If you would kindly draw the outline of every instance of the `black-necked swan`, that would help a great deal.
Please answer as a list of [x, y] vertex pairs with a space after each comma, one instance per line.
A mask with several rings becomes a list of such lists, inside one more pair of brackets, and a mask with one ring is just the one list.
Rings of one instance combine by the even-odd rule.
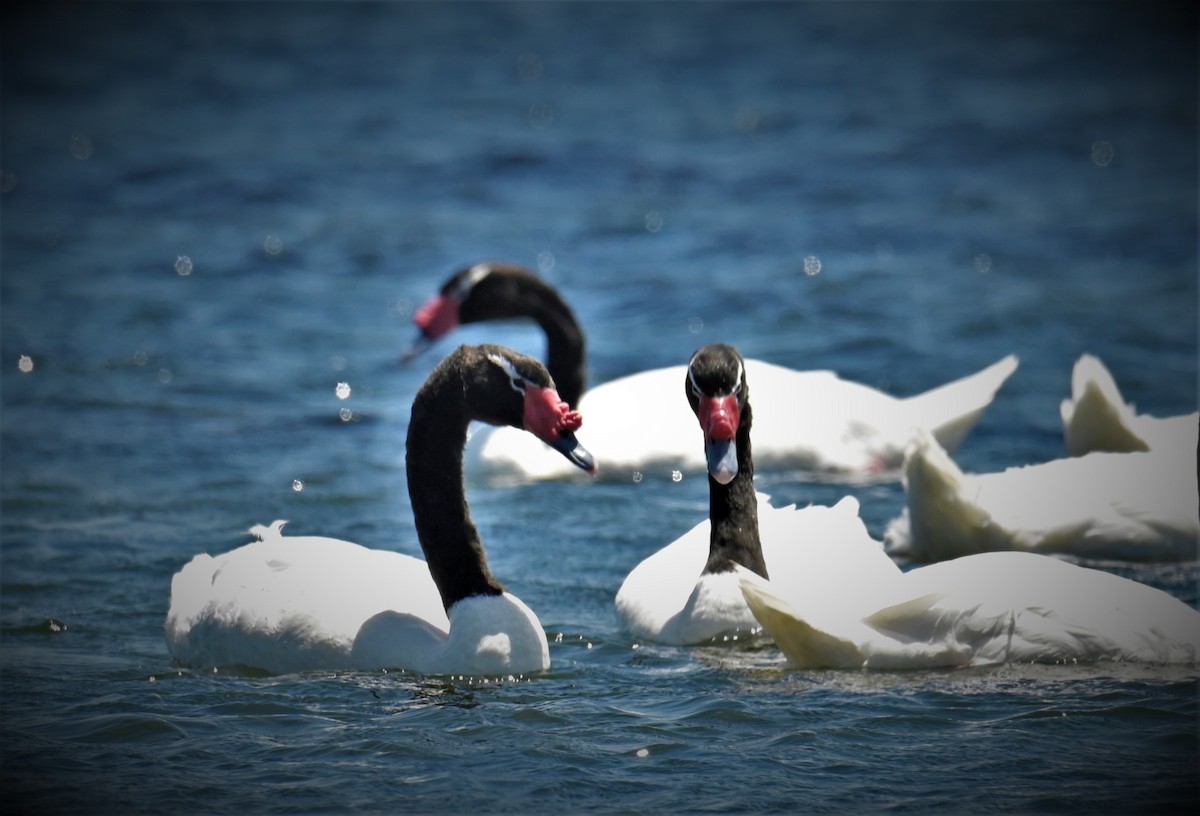
[[417, 536], [426, 560], [329, 538], [281, 535], [282, 522], [251, 528], [257, 540], [219, 556], [197, 555], [174, 576], [164, 634], [175, 661], [193, 667], [241, 665], [278, 673], [314, 670], [397, 668], [423, 673], [487, 675], [528, 673], [548, 669], [549, 653], [544, 631], [535, 614], [493, 577], [464, 496], [462, 457], [469, 422], [475, 420], [525, 429], [585, 472], [596, 469], [592, 458], [573, 436], [582, 419], [561, 400], [546, 369], [537, 361], [497, 345], [458, 348], [435, 368], [414, 398], [407, 438], [407, 478]]
[[1195, 452], [1197, 447], [1200, 412], [1168, 417], [1158, 417], [1147, 414], [1138, 414], [1134, 405], [1125, 402], [1112, 375], [1095, 355], [1083, 354], [1076, 362], [1072, 370], [1071, 387], [1072, 397], [1061, 401], [1060, 410], [1068, 456], [1080, 456], [1095, 451], [1119, 452], [1152, 451], [1183, 447]]
[[[590, 441], [601, 456], [602, 471], [608, 478], [627, 479], [632, 473], [701, 472], [705, 464], [688, 429], [693, 420], [675, 397], [685, 367], [673, 366], [634, 374], [585, 390], [585, 336], [569, 306], [554, 288], [525, 267], [501, 262], [481, 262], [459, 270], [413, 315], [420, 335], [405, 359], [464, 323], [520, 317], [533, 318], [547, 337], [547, 366], [565, 398], [588, 416]], [[756, 431], [759, 464], [808, 471], [823, 478], [867, 479], [896, 478], [913, 427], [927, 427], [949, 451], [957, 448], [1018, 364], [1011, 354], [979, 372], [910, 398], [899, 398], [841, 378], [831, 371], [797, 371], [753, 359], [745, 363], [761, 399]], [[569, 477], [571, 468], [507, 428], [484, 429], [472, 439], [467, 451], [467, 470], [491, 476], [531, 479]], [[646, 404], [659, 406], [655, 412], [644, 411]]]
[[859, 582], [876, 584], [898, 573], [898, 568], [868, 533], [858, 515], [858, 501], [848, 496], [833, 507], [775, 508], [753, 488], [754, 460], [751, 449], [751, 425], [757, 420], [749, 399], [750, 370], [733, 347], [719, 344], [702, 347], [691, 359], [681, 379], [690, 407], [701, 427], [704, 443], [700, 448], [707, 464], [710, 502], [709, 518], [638, 564], [623, 581], [614, 603], [622, 628], [637, 637], [670, 644], [695, 644], [752, 632], [760, 628], [740, 590], [737, 567], [797, 585], [806, 595], [823, 597], [827, 606], [841, 603], [839, 593]]
[[[884, 554], [857, 517], [857, 503], [845, 499], [832, 508], [790, 508], [762, 513], [773, 526], [758, 523], [762, 503], [755, 499], [751, 482], [753, 460], [747, 451], [750, 434], [742, 431], [750, 418], [746, 368], [734, 347], [718, 344], [702, 347], [690, 361], [685, 389], [703, 430], [710, 473], [710, 545], [699, 561], [679, 559], [675, 571], [657, 570], [658, 585], [641, 580], [637, 597], [654, 605], [653, 593], [691, 589], [678, 614], [698, 620], [687, 604], [722, 612], [733, 607], [726, 587], [734, 581], [754, 616], [797, 668], [905, 669], [1013, 663], [1118, 660], [1189, 663], [1200, 661], [1200, 612], [1162, 591], [1115, 575], [1036, 554], [1009, 552], [973, 555], [904, 572]], [[700, 582], [681, 574], [685, 568], [700, 570]]]
[[907, 507], [889, 524], [884, 540], [890, 554], [930, 563], [978, 552], [1014, 550], [1065, 555], [1091, 560], [1188, 561], [1200, 558], [1200, 514], [1197, 509], [1197, 460], [1194, 441], [1144, 452], [1115, 453], [1095, 452], [992, 473], [964, 473], [930, 435], [921, 431], [908, 450], [903, 472]]

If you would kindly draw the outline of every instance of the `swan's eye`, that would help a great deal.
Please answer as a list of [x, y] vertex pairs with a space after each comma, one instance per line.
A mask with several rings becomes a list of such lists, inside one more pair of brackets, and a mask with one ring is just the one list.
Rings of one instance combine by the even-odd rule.
[[488, 359], [499, 367], [504, 371], [509, 380], [510, 387], [518, 393], [524, 394], [526, 387], [530, 382], [520, 374], [510, 360], [503, 356], [498, 354], [489, 354]]

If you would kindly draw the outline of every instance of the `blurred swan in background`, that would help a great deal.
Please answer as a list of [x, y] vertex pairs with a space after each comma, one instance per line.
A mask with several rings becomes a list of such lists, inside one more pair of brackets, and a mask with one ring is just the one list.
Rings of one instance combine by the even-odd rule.
[[972, 553], [1007, 550], [1062, 554], [1086, 559], [1144, 561], [1184, 561], [1199, 558], [1200, 520], [1195, 449], [1180, 445], [1137, 453], [1094, 453], [986, 474], [965, 474], [929, 434], [921, 431], [908, 449], [903, 472], [906, 506], [901, 515], [890, 523], [884, 537], [889, 554], [924, 562], [938, 561]]
[[[524, 266], [489, 260], [457, 270], [414, 315], [419, 337], [403, 357], [407, 360], [461, 324], [524, 317], [535, 320], [547, 336], [547, 367], [566, 401], [588, 415], [588, 440], [600, 457], [601, 477], [627, 480], [633, 472], [701, 472], [706, 465], [690, 430], [693, 420], [677, 396], [687, 367], [673, 366], [632, 374], [586, 390], [585, 334], [559, 291]], [[797, 371], [758, 360], [744, 361], [761, 402], [755, 430], [758, 464], [807, 471], [818, 477], [862, 481], [896, 478], [913, 427], [927, 428], [949, 451], [960, 445], [1019, 363], [1011, 354], [980, 371], [910, 398], [899, 398], [840, 377], [832, 371]], [[484, 428], [473, 434], [466, 456], [467, 472], [520, 479], [566, 478], [576, 472], [566, 463], [512, 428]]]

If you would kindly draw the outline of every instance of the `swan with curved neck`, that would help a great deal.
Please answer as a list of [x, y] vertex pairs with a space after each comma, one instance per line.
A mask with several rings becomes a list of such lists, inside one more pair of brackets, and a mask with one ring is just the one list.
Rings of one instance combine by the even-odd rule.
[[497, 346], [460, 347], [437, 366], [415, 397], [408, 431], [406, 467], [416, 532], [426, 560], [323, 537], [282, 535], [283, 522], [251, 528], [257, 540], [220, 556], [198, 555], [173, 577], [165, 635], [175, 661], [188, 666], [248, 666], [276, 673], [310, 670], [398, 668], [424, 673], [501, 674], [541, 671], [550, 666], [546, 636], [535, 614], [493, 576], [466, 502], [462, 474], [462, 453], [470, 421], [522, 428], [581, 470], [594, 472], [595, 462], [574, 436], [582, 417], [561, 400], [546, 369], [536, 360]]
[[[413, 314], [420, 336], [404, 357], [408, 359], [461, 324], [525, 317], [535, 320], [547, 337], [547, 367], [565, 399], [589, 416], [589, 439], [603, 454], [603, 473], [610, 479], [628, 479], [634, 471], [665, 474], [675, 470], [698, 473], [706, 466], [689, 430], [692, 421], [676, 398], [684, 367], [674, 366], [635, 373], [586, 390], [586, 340], [573, 312], [558, 292], [530, 270], [518, 265], [493, 261], [475, 264], [456, 271], [434, 296]], [[957, 448], [1018, 364], [1011, 355], [977, 373], [910, 398], [897, 398], [826, 371], [795, 371], [758, 360], [744, 362], [762, 399], [756, 436], [760, 464], [806, 470], [825, 478], [860, 480], [896, 479], [913, 426], [928, 428], [949, 451]], [[475, 435], [467, 451], [467, 470], [490, 476], [524, 479], [565, 478], [573, 472], [567, 464], [509, 429], [497, 428]], [[661, 406], [654, 412], [643, 411], [647, 403]]]

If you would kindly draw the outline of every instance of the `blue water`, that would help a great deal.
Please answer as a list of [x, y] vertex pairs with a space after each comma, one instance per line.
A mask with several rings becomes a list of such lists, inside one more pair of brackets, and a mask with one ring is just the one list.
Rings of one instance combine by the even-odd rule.
[[[1022, 364], [958, 455], [966, 470], [989, 471], [1063, 456], [1058, 410], [1079, 353], [1099, 354], [1139, 409], [1164, 416], [1197, 407], [1197, 17], [1170, 4], [974, 3], [62, 4], [4, 9], [0, 35], [2, 320], [0, 328], [0, 791], [12, 812], [164, 813], [769, 812], [1186, 812], [1200, 803], [1200, 710], [1195, 669], [1104, 665], [896, 673], [789, 671], [773, 646], [680, 649], [635, 642], [616, 627], [611, 599], [629, 568], [700, 520], [707, 508], [705, 480], [468, 487], [494, 573], [537, 612], [552, 641], [548, 675], [493, 683], [371, 672], [272, 677], [173, 668], [161, 636], [171, 575], [195, 553], [238, 547], [249, 525], [288, 518], [289, 530], [417, 553], [405, 485], [403, 443], [411, 397], [447, 342], [407, 369], [396, 363], [411, 334], [411, 312], [457, 265], [492, 256], [530, 264], [563, 289], [588, 331], [593, 382], [684, 360], [701, 343], [720, 340], [790, 368], [826, 368], [897, 394], [913, 394], [1017, 352]], [[777, 500], [828, 503], [852, 491], [877, 538], [904, 504], [900, 484], [842, 487], [763, 469], [758, 480]], [[1198, 565], [1101, 565], [1198, 603]], [[460, 330], [459, 342], [499, 341], [541, 355], [540, 333], [517, 323]]]

